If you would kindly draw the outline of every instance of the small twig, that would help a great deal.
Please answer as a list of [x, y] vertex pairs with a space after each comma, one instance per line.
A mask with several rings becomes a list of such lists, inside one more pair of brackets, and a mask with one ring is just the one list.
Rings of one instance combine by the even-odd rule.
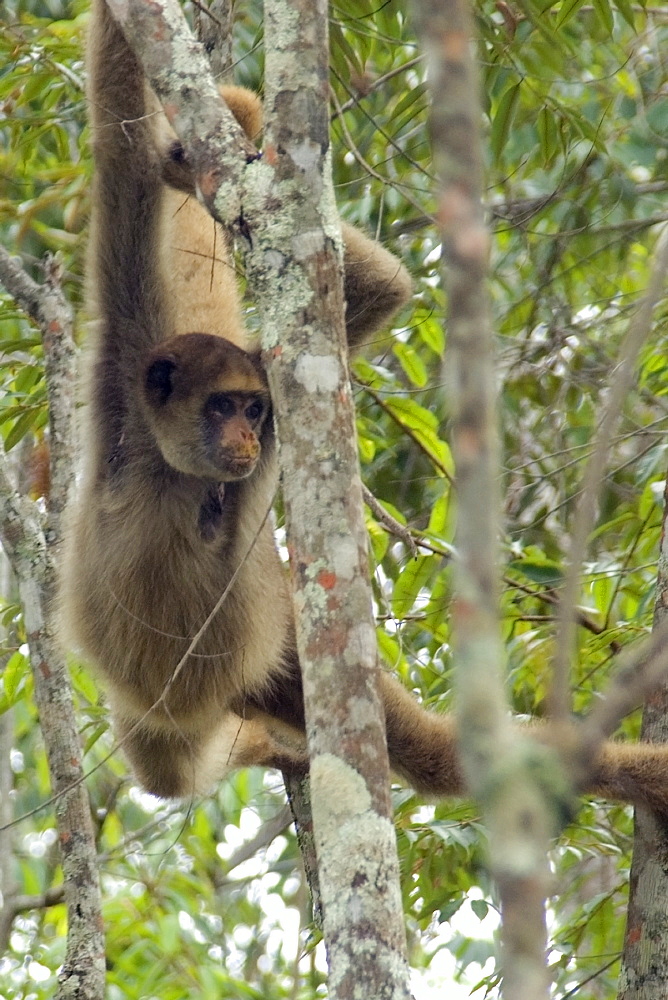
[[596, 506], [614, 427], [633, 380], [637, 355], [650, 332], [653, 312], [662, 292], [668, 267], [668, 227], [662, 233], [656, 245], [653, 266], [646, 292], [630, 322], [617, 372], [612, 382], [608, 399], [596, 438], [596, 443], [586, 469], [571, 536], [567, 569], [562, 592], [553, 676], [549, 698], [551, 714], [556, 721], [566, 721], [570, 713], [570, 666], [574, 641], [574, 618], [573, 609], [577, 603], [582, 563], [596, 515]]
[[438, 458], [409, 426], [403, 421], [399, 415], [392, 410], [378, 393], [368, 385], [360, 383], [364, 389], [384, 412], [399, 426], [406, 435], [410, 437], [425, 455], [438, 471], [440, 471], [447, 480], [452, 484], [452, 477], [449, 471]]
[[401, 523], [391, 515], [387, 511], [368, 488], [362, 483], [362, 489], [364, 502], [369, 508], [378, 522], [390, 533], [401, 539], [408, 548], [413, 557], [418, 556], [418, 548], [409, 528]]
[[235, 879], [230, 877], [230, 873], [237, 867], [254, 856], [260, 851], [268, 847], [292, 822], [292, 813], [290, 807], [286, 804], [272, 817], [263, 823], [255, 835], [249, 840], [240, 846], [226, 861], [226, 873], [215, 878], [216, 889], [220, 889], [226, 886], [235, 884]]
[[370, 93], [381, 88], [384, 84], [398, 75], [411, 69], [420, 64], [424, 59], [423, 55], [419, 55], [406, 62], [394, 68], [394, 69], [370, 82], [369, 86], [364, 95], [355, 96], [351, 96], [349, 100], [338, 106], [331, 114], [330, 119], [332, 122], [341, 115], [356, 106], [360, 104], [361, 99]]

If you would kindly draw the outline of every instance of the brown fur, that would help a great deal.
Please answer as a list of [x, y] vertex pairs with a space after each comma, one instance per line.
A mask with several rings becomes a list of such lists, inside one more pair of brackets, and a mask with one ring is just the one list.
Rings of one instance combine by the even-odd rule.
[[[193, 186], [181, 150], [162, 124], [156, 128], [154, 100], [146, 93], [139, 67], [101, 0], [95, 0], [89, 43], [90, 99], [96, 169], [89, 271], [89, 297], [95, 320], [92, 338], [85, 475], [68, 534], [62, 591], [66, 633], [104, 675], [118, 732], [140, 783], [159, 796], [182, 796], [206, 789], [229, 768], [251, 764], [301, 769], [306, 766], [302, 694], [286, 580], [267, 518], [276, 484], [272, 425], [266, 381], [257, 353], [247, 349], [228, 238], [217, 229], [212, 281], [213, 222], [187, 193]], [[395, 772], [430, 797], [463, 792], [452, 719], [425, 711], [392, 677], [380, 675], [391, 762]], [[348, 338], [353, 347], [384, 323], [410, 295], [411, 281], [397, 258], [350, 226], [344, 226]], [[668, 749], [605, 744], [594, 791], [668, 810]], [[257, 97], [237, 88], [224, 93], [251, 136], [260, 128]], [[189, 644], [223, 594], [222, 606], [188, 655]], [[162, 176], [182, 191], [168, 191]]]

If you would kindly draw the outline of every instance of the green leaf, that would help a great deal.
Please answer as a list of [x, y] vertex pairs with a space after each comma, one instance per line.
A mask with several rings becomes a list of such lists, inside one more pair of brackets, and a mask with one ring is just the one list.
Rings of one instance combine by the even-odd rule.
[[489, 911], [489, 904], [483, 899], [472, 899], [470, 902], [470, 906], [473, 911], [480, 921], [484, 920]]
[[17, 444], [21, 441], [24, 436], [35, 428], [37, 424], [37, 411], [31, 408], [22, 414], [13, 426], [5, 439], [5, 450], [8, 452]]
[[423, 433], [435, 431], [438, 427], [438, 420], [435, 414], [421, 406], [413, 398], [395, 396], [386, 400], [387, 408], [396, 414], [406, 426]]
[[428, 380], [428, 374], [425, 366], [418, 354], [410, 345], [397, 341], [393, 346], [393, 352], [399, 361], [406, 375], [413, 385], [421, 388], [425, 386]]
[[335, 56], [337, 48], [353, 70], [361, 77], [363, 73], [364, 68], [359, 59], [357, 54], [350, 44], [339, 23], [331, 19], [329, 25], [330, 41], [333, 56]]
[[562, 27], [584, 4], [587, 0], [564, 0], [561, 7], [557, 21], [557, 27]]
[[424, 313], [421, 311], [416, 313], [414, 319], [419, 335], [422, 340], [439, 358], [442, 357], [445, 349], [445, 338], [442, 319], [436, 312]]
[[613, 13], [610, 5], [607, 0], [592, 0], [594, 10], [599, 20], [610, 36], [613, 33], [614, 23]]
[[458, 912], [464, 901], [464, 897], [452, 899], [439, 909], [438, 918], [440, 922], [448, 922], [454, 914]]
[[17, 651], [11, 655], [2, 673], [2, 677], [4, 692], [8, 707], [14, 704], [18, 699], [18, 695], [28, 673], [28, 662], [26, 657], [21, 653]]
[[635, 30], [635, 16], [633, 8], [629, 0], [615, 0], [615, 5], [618, 10], [632, 29]]
[[509, 88], [501, 97], [496, 108], [491, 129], [491, 153], [495, 158], [500, 159], [504, 152], [519, 99], [521, 83], [518, 82]]
[[516, 560], [509, 563], [509, 568], [516, 570], [530, 580], [540, 584], [553, 586], [560, 584], [562, 577], [562, 570], [560, 565], [549, 560], [542, 561], [528, 560]]
[[390, 538], [387, 531], [373, 519], [367, 518], [366, 525], [372, 550], [373, 558], [377, 564], [381, 562], [386, 555], [389, 545]]
[[559, 131], [557, 127], [555, 112], [549, 106], [543, 106], [539, 112], [537, 123], [537, 128], [543, 161], [547, 167], [550, 165], [560, 150]]
[[395, 584], [392, 597], [392, 611], [395, 617], [400, 619], [404, 617], [411, 611], [420, 592], [426, 585], [436, 565], [435, 556], [429, 555], [411, 559], [402, 571]]
[[433, 535], [440, 536], [445, 530], [448, 518], [449, 502], [449, 494], [443, 493], [435, 502], [431, 511], [427, 531]]
[[104, 723], [96, 726], [91, 734], [87, 739], [84, 745], [84, 754], [87, 754], [95, 744], [105, 733], [109, 731], [109, 723], [105, 721]]
[[403, 655], [398, 642], [387, 632], [383, 626], [378, 626], [376, 630], [379, 652], [383, 661], [393, 670], [397, 669], [402, 661]]

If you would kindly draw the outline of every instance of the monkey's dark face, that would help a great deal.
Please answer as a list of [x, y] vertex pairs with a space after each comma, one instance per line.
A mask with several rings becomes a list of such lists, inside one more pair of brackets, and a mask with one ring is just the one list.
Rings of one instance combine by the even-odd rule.
[[144, 399], [148, 421], [164, 459], [172, 467], [187, 474], [223, 481], [244, 479], [253, 473], [260, 459], [262, 435], [270, 419], [270, 400], [265, 375], [257, 359], [229, 342], [208, 334], [188, 334], [173, 338], [160, 344], [151, 352], [144, 374]]
[[227, 480], [244, 478], [251, 474], [257, 463], [261, 452], [260, 435], [268, 412], [268, 401], [263, 395], [250, 391], [237, 392], [219, 391], [211, 394], [205, 402], [202, 416], [204, 441], [206, 450], [216, 468], [224, 473], [223, 479]]

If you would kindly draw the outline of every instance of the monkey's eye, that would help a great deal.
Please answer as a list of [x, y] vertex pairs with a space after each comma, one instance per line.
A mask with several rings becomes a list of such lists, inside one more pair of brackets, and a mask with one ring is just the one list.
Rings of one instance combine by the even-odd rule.
[[260, 418], [264, 409], [262, 402], [256, 400], [247, 407], [245, 411], [245, 415], [249, 421], [253, 421]]
[[209, 407], [217, 414], [224, 417], [230, 417], [235, 413], [236, 409], [234, 402], [230, 397], [224, 394], [214, 394], [209, 399]]

